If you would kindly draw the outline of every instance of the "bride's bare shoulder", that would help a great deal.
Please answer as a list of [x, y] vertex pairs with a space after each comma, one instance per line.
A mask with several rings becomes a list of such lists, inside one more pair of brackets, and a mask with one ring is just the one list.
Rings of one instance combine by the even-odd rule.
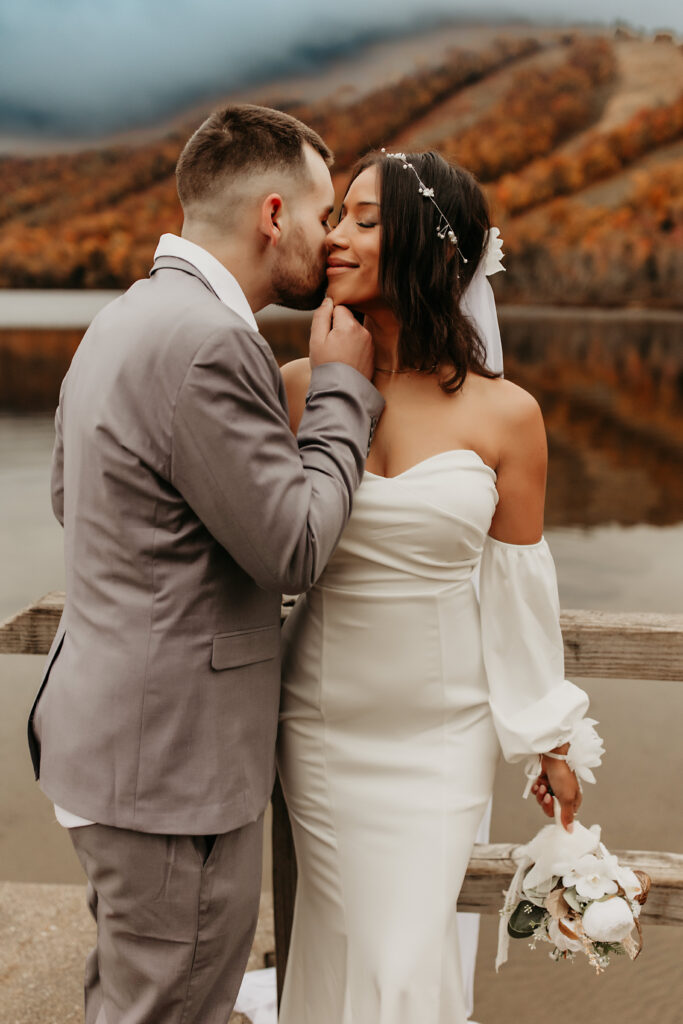
[[537, 465], [540, 473], [547, 461], [547, 446], [544, 422], [539, 404], [531, 394], [507, 379], [477, 377], [473, 392], [477, 405], [471, 410], [477, 415], [481, 414], [484, 422], [488, 424], [487, 434], [494, 446], [498, 467], [518, 459], [529, 465]]
[[286, 390], [289, 410], [291, 430], [296, 433], [305, 405], [305, 399], [310, 384], [311, 374], [309, 358], [301, 358], [285, 364], [280, 368]]
[[488, 378], [477, 376], [471, 381], [475, 385], [481, 401], [486, 403], [495, 417], [508, 426], [543, 426], [542, 414], [537, 400], [528, 392], [511, 381], [504, 378]]

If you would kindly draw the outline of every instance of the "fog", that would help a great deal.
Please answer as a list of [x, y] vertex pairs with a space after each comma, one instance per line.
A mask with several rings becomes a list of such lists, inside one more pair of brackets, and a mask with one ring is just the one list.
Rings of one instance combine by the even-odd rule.
[[[187, 106], [200, 99], [274, 75], [317, 67], [336, 55], [374, 41], [379, 36], [426, 26], [442, 17], [466, 17], [468, 10], [476, 9], [477, 17], [533, 17], [546, 21], [595, 17], [595, 0], [575, 0], [570, 8], [556, 0], [479, 0], [474, 6], [451, 0], [347, 0], [337, 5], [311, 0], [264, 0], [254, 3], [223, 0], [85, 0], [0, 0], [0, 133], [26, 137], [97, 136], [143, 124]], [[672, 0], [653, 0], [646, 7], [637, 0], [602, 0], [598, 14], [604, 23], [622, 19], [651, 31], [660, 27], [683, 30], [681, 6]]]

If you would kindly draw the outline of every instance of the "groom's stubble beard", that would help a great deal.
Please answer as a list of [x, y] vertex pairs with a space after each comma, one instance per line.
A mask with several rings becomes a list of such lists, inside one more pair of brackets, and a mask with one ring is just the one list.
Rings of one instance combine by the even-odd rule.
[[327, 289], [327, 249], [323, 243], [316, 252], [308, 243], [305, 232], [300, 226], [292, 232], [292, 237], [281, 251], [277, 262], [273, 270], [272, 285], [276, 295], [275, 304], [296, 310], [313, 310], [321, 304]]

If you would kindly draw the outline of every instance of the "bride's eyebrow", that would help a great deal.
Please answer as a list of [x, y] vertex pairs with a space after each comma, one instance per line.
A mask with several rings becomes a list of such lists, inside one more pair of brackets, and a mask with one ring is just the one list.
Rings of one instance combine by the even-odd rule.
[[[375, 201], [358, 201], [351, 204], [355, 208], [370, 206], [374, 206], [379, 209], [380, 204]], [[339, 218], [341, 219], [348, 212], [346, 204], [342, 203], [339, 213]]]

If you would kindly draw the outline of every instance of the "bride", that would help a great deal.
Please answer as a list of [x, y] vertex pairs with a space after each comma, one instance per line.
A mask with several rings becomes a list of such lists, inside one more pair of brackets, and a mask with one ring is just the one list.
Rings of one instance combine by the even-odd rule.
[[[472, 176], [433, 154], [370, 154], [356, 166], [336, 227], [328, 235], [328, 295], [355, 310], [372, 334], [376, 358], [374, 381], [386, 400], [349, 522], [326, 569], [312, 590], [300, 599], [284, 627], [285, 656], [278, 765], [293, 828], [299, 875], [290, 952], [280, 1015], [280, 1024], [464, 1024], [467, 1014], [458, 965], [457, 900], [477, 831], [491, 795], [499, 750], [510, 762], [532, 757], [526, 771], [542, 809], [552, 816], [552, 793], [561, 803], [563, 823], [568, 829], [582, 798], [577, 776], [599, 760], [581, 752], [598, 746], [583, 691], [565, 679], [554, 566], [542, 532], [547, 453], [541, 412], [531, 396], [485, 366], [486, 351], [468, 310], [473, 288], [482, 277], [490, 227], [485, 198]], [[283, 367], [294, 431], [302, 414], [310, 376], [307, 359]], [[480, 571], [480, 601], [472, 581]]]

